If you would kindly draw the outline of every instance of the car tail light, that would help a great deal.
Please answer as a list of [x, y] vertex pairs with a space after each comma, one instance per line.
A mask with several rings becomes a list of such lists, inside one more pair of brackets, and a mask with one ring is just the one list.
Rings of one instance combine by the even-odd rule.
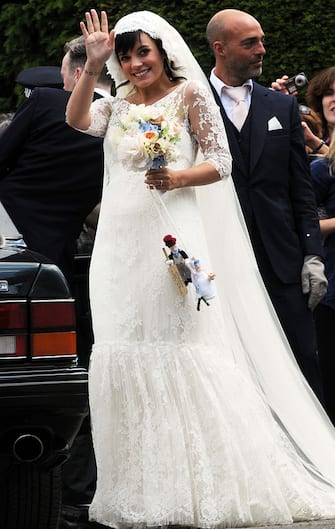
[[65, 300], [61, 300], [31, 301], [30, 306], [31, 334], [31, 355], [33, 359], [54, 356], [63, 357], [67, 356], [76, 357], [75, 307], [73, 298]]
[[0, 358], [19, 357], [27, 357], [27, 340], [26, 336], [14, 336], [16, 335], [8, 336], [0, 336]]
[[27, 356], [27, 306], [27, 302], [23, 300], [18, 300], [14, 301], [0, 301], [0, 358], [25, 357]]
[[64, 331], [66, 332], [43, 333], [33, 334], [31, 338], [32, 348], [32, 356], [35, 357], [69, 355], [71, 356], [76, 354], [76, 333], [73, 331]]

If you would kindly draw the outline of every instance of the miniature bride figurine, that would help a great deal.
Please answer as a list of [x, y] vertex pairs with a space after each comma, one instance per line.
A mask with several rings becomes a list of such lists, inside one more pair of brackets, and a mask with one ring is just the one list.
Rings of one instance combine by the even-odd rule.
[[197, 301], [197, 310], [200, 311], [200, 304], [202, 300], [208, 307], [209, 305], [208, 300], [213, 299], [216, 295], [216, 291], [215, 284], [212, 282], [215, 278], [215, 274], [211, 272], [207, 272], [202, 269], [199, 259], [186, 259], [185, 262], [191, 273], [192, 282], [194, 286], [196, 294]]

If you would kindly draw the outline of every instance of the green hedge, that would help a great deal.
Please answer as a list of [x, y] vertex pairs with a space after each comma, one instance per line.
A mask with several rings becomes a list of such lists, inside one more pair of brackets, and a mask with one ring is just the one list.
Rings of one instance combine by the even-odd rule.
[[[335, 64], [334, 35], [335, 15], [329, 1], [317, 0], [287, 0], [277, 1], [255, 0], [232, 2], [225, 0], [214, 2], [202, 0], [179, 0], [163, 3], [144, 1], [136, 1], [136, 10], [150, 9], [163, 16], [180, 31], [190, 46], [206, 73], [212, 68], [213, 61], [205, 37], [205, 29], [208, 21], [214, 13], [221, 9], [232, 7], [247, 11], [259, 20], [265, 33], [267, 54], [264, 63], [263, 74], [259, 81], [265, 85], [284, 73], [291, 75], [304, 71], [309, 79], [321, 69]], [[6, 2], [2, 7], [0, 14], [0, 103], [0, 112], [15, 110], [23, 99], [22, 90], [15, 82], [16, 75], [23, 69], [38, 65], [59, 65], [62, 58], [64, 42], [80, 34], [79, 21], [84, 18], [84, 11], [91, 8], [107, 10], [111, 24], [121, 16], [134, 10], [134, 0], [115, 2], [89, 2], [81, 0], [29, 0], [24, 2]]]

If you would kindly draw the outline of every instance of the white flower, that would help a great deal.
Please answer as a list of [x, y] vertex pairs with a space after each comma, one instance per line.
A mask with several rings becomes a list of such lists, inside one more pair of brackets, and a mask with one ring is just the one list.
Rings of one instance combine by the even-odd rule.
[[153, 107], [142, 105], [130, 105], [127, 116], [123, 116], [118, 129], [112, 133], [111, 140], [112, 144], [117, 151], [118, 159], [124, 164], [127, 169], [135, 171], [142, 171], [151, 167], [153, 160], [159, 156], [163, 157], [165, 162], [175, 161], [176, 157], [176, 144], [180, 139], [181, 126], [169, 110], [162, 107]]
[[117, 156], [120, 161], [124, 164], [127, 169], [132, 170], [145, 170], [149, 168], [151, 163], [151, 159], [145, 149], [144, 145], [139, 136], [131, 136], [125, 135], [120, 141], [117, 148]]

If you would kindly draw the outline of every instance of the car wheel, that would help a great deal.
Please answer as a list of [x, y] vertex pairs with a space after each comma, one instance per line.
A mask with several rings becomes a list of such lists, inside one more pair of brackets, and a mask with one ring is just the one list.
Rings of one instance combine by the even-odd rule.
[[24, 464], [16, 464], [11, 466], [5, 476], [0, 497], [0, 527], [8, 529], [57, 529], [59, 519], [61, 504], [61, 466], [49, 470], [45, 470], [33, 464]]

